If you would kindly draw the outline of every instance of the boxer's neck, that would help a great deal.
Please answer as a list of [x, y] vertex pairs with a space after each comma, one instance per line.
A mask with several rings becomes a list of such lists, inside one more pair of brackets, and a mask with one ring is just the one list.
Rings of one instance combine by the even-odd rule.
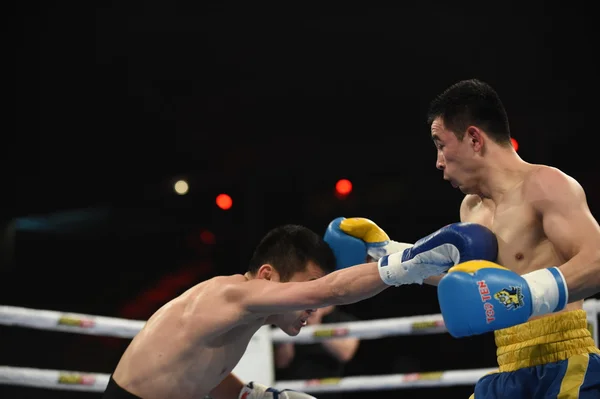
[[489, 198], [497, 204], [501, 201], [505, 193], [510, 190], [523, 181], [523, 176], [532, 165], [522, 160], [517, 153], [513, 151], [500, 146], [495, 145], [488, 148], [485, 160], [480, 171], [479, 186], [480, 196], [484, 198]]

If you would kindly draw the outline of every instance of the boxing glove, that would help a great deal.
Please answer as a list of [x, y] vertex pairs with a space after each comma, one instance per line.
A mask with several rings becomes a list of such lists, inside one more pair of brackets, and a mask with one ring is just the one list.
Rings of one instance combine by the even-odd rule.
[[378, 226], [370, 220], [365, 218], [350, 218], [338, 217], [331, 222], [328, 226], [325, 234], [324, 239], [332, 249], [335, 255], [338, 269], [360, 264], [366, 262], [368, 256], [376, 260], [387, 254], [404, 250], [413, 244], [402, 243], [390, 240], [389, 236]]
[[389, 285], [422, 284], [423, 280], [429, 277], [441, 275], [459, 263], [471, 260], [486, 260], [495, 261], [498, 248], [495, 235], [487, 228], [481, 225], [473, 223], [455, 223], [446, 226], [431, 234], [417, 241], [414, 245], [399, 252], [383, 256], [379, 261], [379, 270], [382, 280]]
[[487, 261], [475, 260], [460, 264], [449, 269], [447, 275], [442, 278], [438, 286], [438, 299], [446, 328], [452, 336], [457, 337], [476, 335], [517, 325], [528, 321], [530, 317], [560, 311], [568, 304], [568, 290], [563, 276], [559, 269], [555, 267], [539, 270], [520, 276], [514, 272], [495, 263]]
[[280, 391], [274, 388], [267, 387], [261, 384], [254, 382], [249, 382], [240, 392], [238, 399], [316, 399], [315, 397], [301, 392], [285, 389]]

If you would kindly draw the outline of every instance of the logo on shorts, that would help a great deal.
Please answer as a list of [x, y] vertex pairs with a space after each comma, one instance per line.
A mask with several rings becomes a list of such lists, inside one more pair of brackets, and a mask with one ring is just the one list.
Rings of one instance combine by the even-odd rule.
[[515, 310], [521, 308], [524, 304], [522, 291], [521, 287], [511, 286], [509, 289], [505, 288], [494, 294], [494, 298], [500, 302], [506, 309], [511, 310]]

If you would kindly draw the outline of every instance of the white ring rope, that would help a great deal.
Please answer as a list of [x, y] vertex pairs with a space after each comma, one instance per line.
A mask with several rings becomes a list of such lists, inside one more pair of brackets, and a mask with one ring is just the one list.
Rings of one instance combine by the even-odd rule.
[[[498, 369], [492, 368], [485, 369], [463, 370], [370, 376], [365, 376], [303, 380], [276, 381], [274, 387], [278, 389], [291, 389], [309, 393], [323, 392], [357, 391], [402, 389], [420, 387], [464, 385], [474, 385], [480, 377]], [[0, 385], [13, 385], [53, 389], [103, 392], [110, 378], [110, 374], [89, 373], [74, 371], [51, 370], [5, 366], [0, 366]]]
[[[272, 330], [272, 342], [314, 343], [326, 339], [343, 337], [354, 337], [362, 339], [377, 339], [385, 337], [401, 335], [430, 334], [447, 332], [441, 314], [342, 323], [322, 324], [303, 327], [300, 333], [294, 337], [289, 336], [279, 330]], [[126, 338], [133, 338], [141, 329], [146, 321], [124, 319], [76, 313], [68, 313], [9, 306], [0, 306], [0, 325], [15, 326], [55, 331]], [[600, 312], [600, 300], [589, 299], [584, 302], [584, 308], [588, 313], [588, 322], [595, 324], [595, 315]]]
[[[496, 369], [490, 369], [460, 370], [404, 374], [284, 381], [276, 381], [274, 385], [280, 389], [287, 388], [311, 393], [318, 392], [399, 389], [405, 388], [460, 385], [474, 385], [480, 377]], [[146, 321], [120, 319], [109, 317], [7, 306], [0, 306], [0, 325], [15, 326], [46, 330], [126, 338], [133, 338], [144, 325]], [[272, 342], [292, 341], [301, 344], [306, 344], [326, 339], [352, 336], [363, 339], [373, 339], [396, 335], [429, 334], [445, 332], [442, 315], [434, 315], [317, 325], [304, 327], [298, 336], [291, 337], [278, 330], [272, 330]], [[109, 374], [93, 373], [4, 366], [0, 366], [0, 385], [14, 385], [55, 389], [103, 392], [109, 380]], [[600, 300], [589, 299], [584, 302], [584, 308], [588, 313], [588, 322], [592, 324], [596, 345], [598, 345], [598, 328], [597, 315], [600, 311]]]
[[116, 318], [75, 313], [67, 313], [55, 311], [34, 309], [8, 306], [0, 306], [0, 325], [15, 326], [54, 331], [58, 331], [92, 335], [97, 335], [113, 337], [132, 338], [141, 330], [146, 321], [131, 320]]
[[89, 373], [73, 371], [52, 370], [18, 367], [4, 366], [0, 366], [0, 385], [13, 385], [61, 390], [70, 390], [100, 392], [104, 392], [108, 383], [110, 374]]

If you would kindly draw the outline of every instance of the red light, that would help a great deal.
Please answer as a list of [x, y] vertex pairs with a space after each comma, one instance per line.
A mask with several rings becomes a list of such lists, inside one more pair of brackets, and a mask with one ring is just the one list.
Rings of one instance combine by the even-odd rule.
[[229, 210], [232, 206], [232, 200], [230, 196], [226, 194], [219, 194], [216, 198], [216, 203], [218, 207], [224, 210]]
[[215, 244], [215, 236], [212, 232], [207, 230], [203, 230], [200, 234], [200, 239], [204, 244], [211, 245]]
[[339, 194], [344, 196], [350, 194], [352, 190], [352, 183], [347, 179], [340, 179], [336, 184], [336, 192]]
[[511, 143], [515, 151], [517, 151], [519, 146], [517, 141], [515, 140], [517, 139], [511, 138]]

